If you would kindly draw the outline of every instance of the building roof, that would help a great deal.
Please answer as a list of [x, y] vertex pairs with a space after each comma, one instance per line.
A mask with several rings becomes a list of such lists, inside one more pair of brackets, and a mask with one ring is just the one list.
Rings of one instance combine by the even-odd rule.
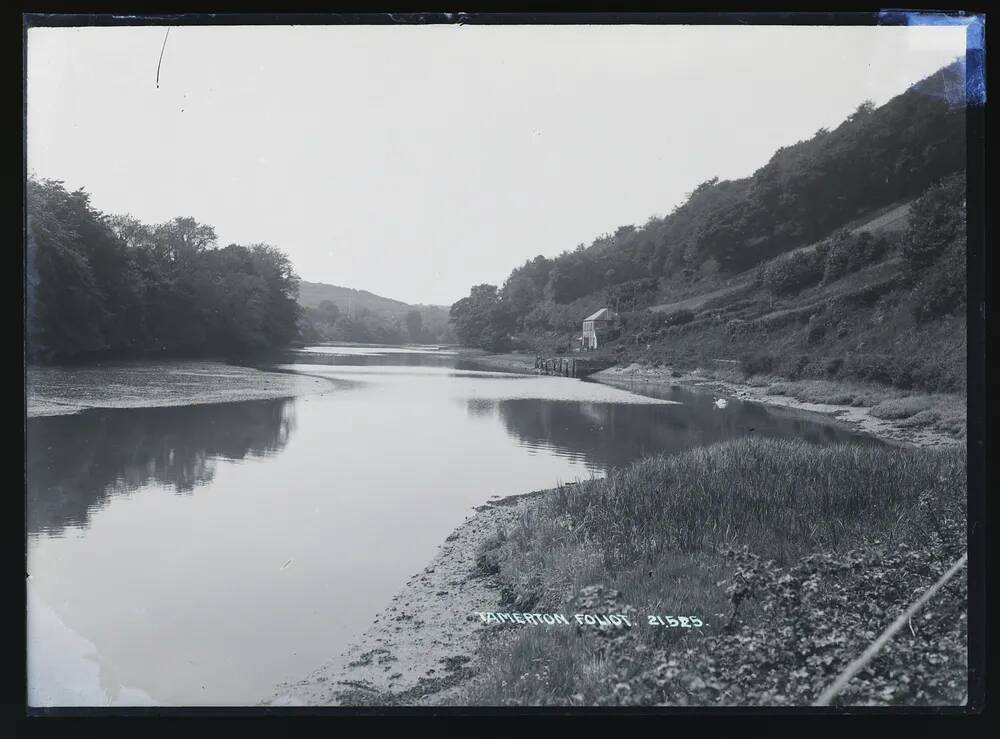
[[600, 320], [609, 320], [613, 317], [613, 313], [607, 308], [601, 308], [601, 309], [584, 319], [585, 321]]

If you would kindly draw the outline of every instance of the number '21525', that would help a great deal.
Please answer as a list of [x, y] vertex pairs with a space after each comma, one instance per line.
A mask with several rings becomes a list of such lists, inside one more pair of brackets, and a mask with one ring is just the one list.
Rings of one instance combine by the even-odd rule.
[[690, 628], [700, 628], [705, 624], [698, 617], [676, 616], [666, 616], [648, 615], [648, 624], [652, 626], [660, 626]]

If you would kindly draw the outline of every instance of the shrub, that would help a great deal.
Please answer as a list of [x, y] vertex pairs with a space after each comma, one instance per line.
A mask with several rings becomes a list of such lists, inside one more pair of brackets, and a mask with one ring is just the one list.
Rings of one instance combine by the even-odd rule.
[[898, 372], [897, 362], [891, 355], [859, 353], [849, 355], [844, 362], [843, 369], [844, 374], [862, 380], [885, 384], [893, 384]]
[[956, 242], [964, 242], [966, 235], [966, 192], [965, 173], [961, 172], [928, 189], [912, 206], [909, 225], [903, 242], [903, 255], [910, 272], [917, 275], [936, 261], [941, 254]]
[[777, 295], [791, 295], [819, 282], [823, 275], [823, 264], [821, 255], [815, 252], [805, 253], [799, 252], [785, 258], [779, 259], [766, 266], [764, 274], [764, 285], [768, 290]]
[[780, 363], [778, 367], [778, 372], [782, 375], [794, 380], [799, 378], [802, 374], [805, 367], [809, 364], [810, 360], [808, 355], [803, 354], [796, 356], [786, 356]]
[[494, 575], [500, 572], [499, 561], [502, 546], [507, 540], [507, 534], [503, 529], [498, 527], [495, 533], [483, 540], [477, 551], [474, 573], [480, 576]]
[[966, 246], [964, 239], [946, 250], [945, 254], [926, 270], [926, 274], [913, 290], [914, 299], [912, 312], [915, 320], [919, 322], [925, 322], [941, 316], [953, 313], [964, 307], [967, 299], [966, 260]]
[[775, 356], [769, 354], [760, 352], [744, 356], [740, 361], [740, 368], [745, 377], [750, 377], [757, 374], [763, 374], [772, 372], [776, 364]]
[[877, 418], [893, 420], [905, 419], [927, 410], [931, 407], [932, 403], [930, 398], [917, 396], [919, 397], [909, 397], [888, 399], [871, 408], [871, 415]]
[[815, 344], [820, 342], [825, 338], [826, 332], [826, 327], [821, 324], [814, 324], [809, 327], [807, 334], [807, 340], [809, 344]]
[[874, 236], [868, 232], [853, 234], [843, 230], [826, 243], [824, 264], [823, 285], [835, 281], [850, 273], [858, 271], [868, 265], [879, 261], [885, 257], [889, 250], [889, 240], [884, 236]]
[[680, 309], [667, 314], [663, 322], [665, 326], [670, 326], [683, 325], [689, 323], [693, 320], [695, 315], [694, 312], [688, 309]]
[[620, 318], [624, 326], [631, 331], [653, 328], [659, 321], [659, 315], [648, 310], [640, 310], [638, 311], [628, 311], [620, 314]]
[[[881, 543], [846, 553], [814, 552], [788, 568], [761, 558], [748, 549], [725, 551], [735, 564], [726, 592], [733, 607], [728, 629], [707, 636], [697, 649], [662, 649], [654, 651], [637, 669], [623, 659], [607, 679], [617, 703], [631, 705], [808, 705], [892, 622], [892, 618], [911, 604], [915, 594], [926, 590], [961, 550], [963, 535], [961, 515], [951, 515], [933, 537], [933, 546], [887, 546]], [[960, 703], [967, 690], [967, 583], [959, 576], [920, 616], [915, 628], [905, 629], [835, 698], [835, 705], [944, 705]], [[740, 618], [740, 605], [753, 603], [755, 613], [767, 613], [767, 618]]]

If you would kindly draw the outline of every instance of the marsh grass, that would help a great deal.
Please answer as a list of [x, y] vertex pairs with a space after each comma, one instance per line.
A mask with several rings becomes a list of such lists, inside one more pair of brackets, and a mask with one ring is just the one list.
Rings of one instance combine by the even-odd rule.
[[926, 491], [936, 497], [954, 496], [956, 483], [964, 474], [964, 455], [961, 450], [941, 452], [863, 444], [818, 447], [804, 442], [743, 438], [675, 455], [649, 458], [613, 472], [605, 479], [582, 482], [571, 492], [566, 490], [542, 499], [543, 516], [534, 516], [534, 531], [512, 532], [511, 536], [521, 544], [547, 524], [536, 523], [541, 518], [590, 537], [609, 566], [658, 556], [665, 551], [693, 552], [708, 548], [751, 546], [757, 552], [780, 562], [818, 548], [835, 550], [855, 544], [863, 534], [879, 534], [890, 541], [913, 536], [919, 524], [911, 515], [914, 489]]
[[[571, 613], [574, 594], [595, 582], [614, 590], [641, 614], [691, 614], [706, 622], [702, 629], [632, 628], [627, 646], [610, 647], [593, 634], [574, 628], [516, 628], [484, 632], [483, 670], [455, 702], [470, 704], [557, 705], [642, 702], [629, 686], [666, 664], [664, 654], [686, 654], [688, 663], [697, 664], [709, 639], [718, 639], [721, 650], [732, 629], [764, 615], [762, 603], [750, 598], [735, 609], [732, 584], [745, 566], [730, 556], [733, 550], [745, 550], [775, 577], [817, 551], [828, 557], [851, 557], [860, 546], [877, 563], [876, 551], [895, 552], [908, 547], [927, 549], [929, 561], [952, 556], [940, 545], [945, 528], [964, 542], [966, 463], [964, 446], [924, 449], [855, 444], [824, 447], [786, 440], [739, 439], [675, 455], [648, 458], [596, 480], [556, 489], [539, 498], [492, 546], [507, 605], [531, 603], [536, 610]], [[727, 672], [709, 668], [717, 684]], [[836, 665], [851, 656], [847, 652], [826, 663]], [[739, 653], [738, 645], [725, 647], [730, 655]], [[892, 582], [892, 572], [875, 582]], [[803, 622], [818, 616], [804, 611]], [[776, 633], [788, 626], [774, 622]], [[770, 641], [774, 634], [752, 637]]]
[[819, 380], [772, 382], [766, 391], [767, 395], [783, 395], [807, 402], [871, 408], [871, 415], [880, 419], [898, 421], [900, 426], [908, 428], [925, 428], [944, 433], [956, 438], [964, 438], [966, 431], [966, 397], [957, 395], [941, 393], [925, 393], [902, 390], [888, 386], [877, 386]]
[[782, 381], [773, 378], [767, 389], [767, 395], [785, 395], [806, 402], [837, 405], [874, 406], [888, 399], [897, 399], [907, 395], [906, 391], [884, 385], [854, 383], [847, 381], [810, 380]]

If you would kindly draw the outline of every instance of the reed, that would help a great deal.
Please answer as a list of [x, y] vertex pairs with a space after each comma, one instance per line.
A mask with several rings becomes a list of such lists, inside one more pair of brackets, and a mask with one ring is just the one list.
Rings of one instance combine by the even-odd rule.
[[[966, 447], [925, 448], [851, 444], [822, 447], [803, 442], [747, 438], [671, 455], [646, 458], [601, 478], [559, 488], [537, 498], [516, 523], [483, 547], [502, 584], [503, 601], [543, 610], [571, 612], [582, 587], [597, 584], [617, 592], [621, 600], [644, 613], [691, 614], [707, 622], [702, 630], [633, 629], [632, 642], [609, 651], [594, 635], [558, 628], [508, 629], [485, 635], [480, 674], [454, 701], [477, 704], [580, 705], [660, 702], [811, 702], [829, 679], [871, 641], [865, 634], [883, 629], [912, 599], [912, 590], [926, 587], [963, 547], [966, 512]], [[932, 658], [963, 664], [964, 599], [953, 594], [947, 617], [913, 636], [913, 645], [897, 647], [895, 662], [878, 663], [868, 684], [883, 690], [907, 674], [917, 703], [960, 689], [934, 684]], [[778, 649], [785, 633], [823, 634], [824, 661], [791, 687], [801, 657]], [[836, 606], [802, 607], [797, 604], [802, 592], [787, 585], [812, 579]], [[749, 642], [772, 660], [758, 683], [744, 675]], [[665, 693], [658, 671], [673, 670], [671, 658], [683, 666], [686, 683]], [[853, 696], [867, 702], [872, 691], [861, 685]], [[795, 649], [819, 649], [804, 635]]]

